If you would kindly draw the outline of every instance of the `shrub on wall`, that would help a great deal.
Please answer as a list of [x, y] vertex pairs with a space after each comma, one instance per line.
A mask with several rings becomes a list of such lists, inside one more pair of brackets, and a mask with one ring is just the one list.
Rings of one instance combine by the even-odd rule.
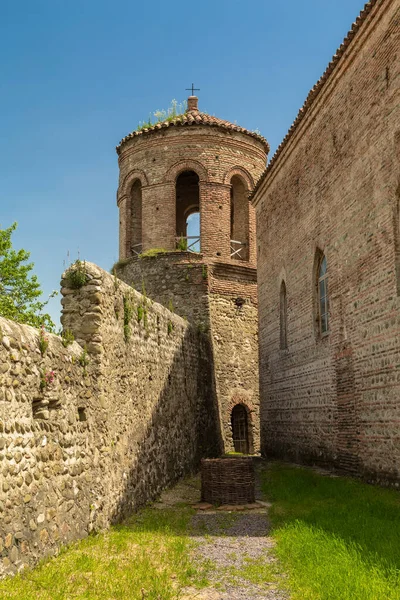
[[68, 271], [66, 275], [66, 279], [69, 287], [73, 289], [79, 289], [87, 283], [88, 279], [85, 262], [77, 259]]

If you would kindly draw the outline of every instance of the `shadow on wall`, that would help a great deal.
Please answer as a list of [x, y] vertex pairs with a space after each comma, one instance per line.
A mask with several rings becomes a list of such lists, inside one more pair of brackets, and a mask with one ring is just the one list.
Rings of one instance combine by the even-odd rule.
[[[162, 490], [184, 476], [198, 470], [201, 458], [220, 456], [222, 448], [221, 430], [216, 402], [215, 383], [212, 370], [212, 351], [208, 338], [188, 328], [181, 347], [176, 352], [169, 368], [169, 373], [162, 391], [140, 440], [130, 444], [132, 451], [129, 470], [123, 473], [124, 482], [118, 503], [111, 517], [113, 523], [119, 522], [145, 503], [158, 497]], [[186, 345], [198, 344], [199, 362], [197, 372], [197, 379], [193, 381], [191, 365], [185, 363], [185, 354], [182, 347]], [[184, 390], [177, 403], [176, 391], [179, 388]]]

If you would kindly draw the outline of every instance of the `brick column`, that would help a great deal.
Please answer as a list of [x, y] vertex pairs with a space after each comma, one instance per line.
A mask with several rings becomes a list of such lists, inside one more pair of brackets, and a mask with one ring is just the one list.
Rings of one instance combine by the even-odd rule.
[[256, 216], [255, 209], [250, 203], [249, 210], [249, 262], [251, 266], [256, 266], [257, 260], [257, 250], [256, 243], [257, 245], [256, 230]]
[[219, 183], [200, 182], [200, 216], [201, 238], [201, 252], [206, 256], [213, 258], [220, 258], [226, 260], [230, 258], [230, 185]]
[[122, 260], [130, 256], [128, 245], [129, 241], [127, 238], [127, 232], [129, 213], [130, 204], [130, 200], [127, 196], [123, 196], [120, 200], [118, 204], [119, 210], [119, 259]]
[[175, 188], [173, 183], [167, 183], [148, 186], [142, 188], [142, 229], [143, 251], [153, 248], [163, 248], [167, 250], [171, 250], [175, 249], [175, 214], [176, 210], [175, 205]]

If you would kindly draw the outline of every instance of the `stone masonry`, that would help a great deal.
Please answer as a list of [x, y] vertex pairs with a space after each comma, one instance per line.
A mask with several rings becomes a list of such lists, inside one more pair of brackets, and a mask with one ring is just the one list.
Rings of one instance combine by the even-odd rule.
[[[399, 93], [400, 6], [397, 0], [377, 0], [368, 3], [321, 80], [311, 92], [297, 119], [257, 186], [253, 199], [257, 212], [258, 244], [261, 417], [262, 449], [265, 454], [332, 465], [372, 480], [398, 482], [400, 478], [400, 384], [399, 213], [400, 122]], [[327, 261], [329, 316], [329, 331], [325, 336], [319, 332], [318, 283], [317, 265], [324, 254]], [[279, 300], [283, 281], [287, 291], [287, 348], [281, 345], [280, 322], [285, 316]]]
[[[13, 573], [47, 555], [56, 553], [61, 544], [86, 536], [89, 532], [107, 527], [158, 495], [163, 488], [183, 475], [196, 469], [201, 456], [217, 456], [221, 449], [212, 362], [208, 344], [186, 321], [92, 264], [86, 263], [87, 283], [81, 289], [71, 289], [67, 273], [63, 278], [63, 329], [72, 331], [76, 340], [65, 348], [58, 336], [48, 334], [48, 347], [42, 356], [39, 347], [39, 331], [0, 317], [0, 575]], [[54, 381], [47, 376], [54, 371]]]

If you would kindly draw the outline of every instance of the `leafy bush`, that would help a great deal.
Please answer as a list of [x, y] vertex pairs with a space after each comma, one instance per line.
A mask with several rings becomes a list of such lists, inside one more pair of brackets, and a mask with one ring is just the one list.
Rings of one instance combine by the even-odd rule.
[[18, 224], [14, 222], [8, 229], [0, 229], [0, 315], [12, 320], [38, 327], [44, 324], [49, 331], [54, 331], [54, 324], [49, 315], [42, 312], [49, 299], [58, 294], [54, 290], [47, 300], [43, 302], [38, 299], [42, 296], [42, 291], [36, 275], [32, 275], [33, 263], [27, 263], [30, 253], [23, 249], [17, 251], [12, 248], [11, 236]]

